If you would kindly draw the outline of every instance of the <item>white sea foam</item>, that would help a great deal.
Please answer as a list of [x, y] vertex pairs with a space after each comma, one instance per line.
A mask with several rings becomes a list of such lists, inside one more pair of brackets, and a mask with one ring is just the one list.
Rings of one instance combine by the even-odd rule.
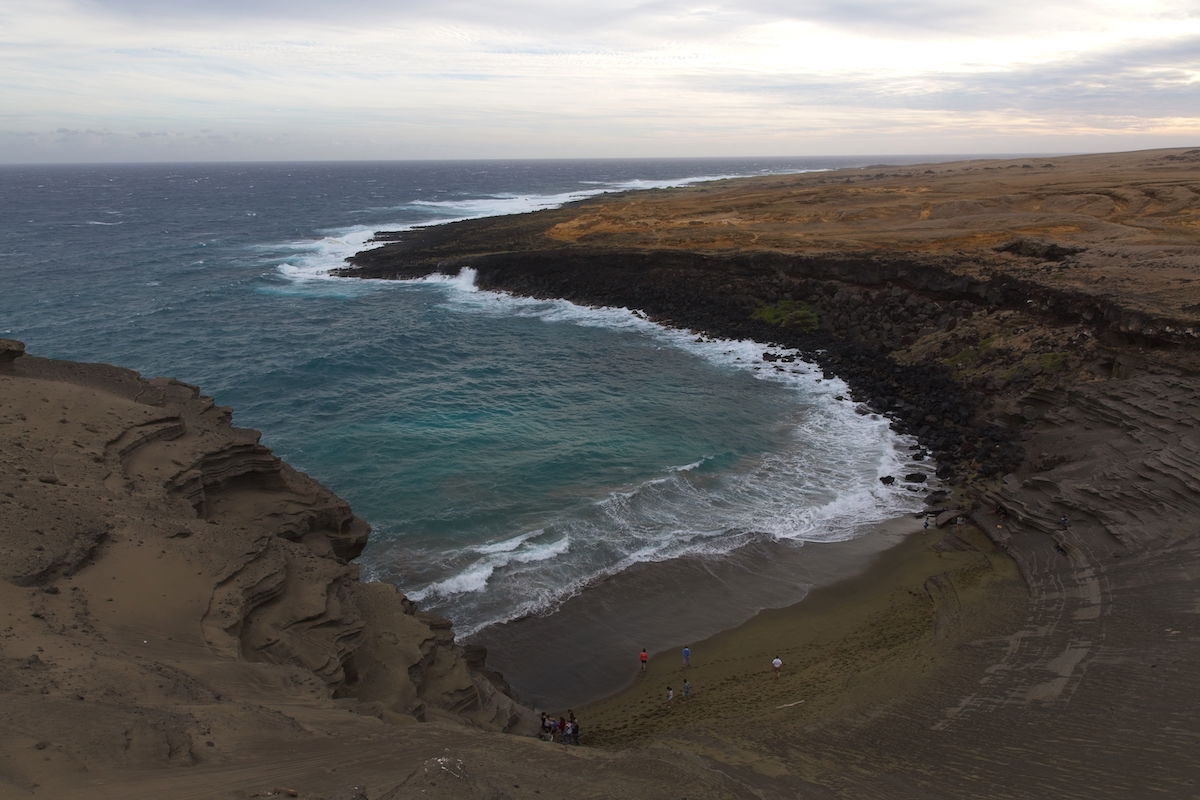
[[549, 560], [565, 555], [570, 549], [569, 539], [565, 536], [546, 543], [538, 543], [534, 540], [545, 532], [538, 530], [498, 543], [471, 548], [482, 557], [472, 562], [468, 567], [444, 579], [408, 593], [410, 598], [419, 602], [442, 599], [457, 595], [483, 592], [488, 587], [490, 579], [497, 570], [516, 565], [532, 564]]
[[472, 548], [475, 552], [482, 554], [509, 553], [517, 549], [531, 539], [544, 533], [544, 529], [536, 529], [508, 539], [482, 545], [479, 545]]
[[456, 275], [450, 275], [435, 273], [405, 282], [409, 283], [417, 283], [437, 285], [443, 285], [447, 287], [472, 296], [480, 291], [477, 286], [477, 272], [473, 268], [463, 267]]
[[667, 468], [672, 472], [686, 472], [700, 468], [710, 457], [707, 456], [698, 460], [684, 465], [671, 467]]

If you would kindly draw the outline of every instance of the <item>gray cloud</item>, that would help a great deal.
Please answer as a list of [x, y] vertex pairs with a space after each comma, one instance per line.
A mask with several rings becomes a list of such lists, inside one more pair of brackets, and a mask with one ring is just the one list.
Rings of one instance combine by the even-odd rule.
[[54, 133], [59, 136], [67, 138], [92, 137], [109, 137], [114, 136], [113, 132], [109, 130], [97, 129], [72, 129], [61, 127], [54, 130]]
[[[1178, 0], [1161, 0], [1124, 18], [1099, 16], [1101, 0], [1014, 0], [1003, 6], [991, 0], [846, 0], [717, 0], [717, 5], [674, 0], [499, 0], [491, 5], [472, 0], [206, 0], [68, 0], [80, 10], [70, 20], [30, 13], [27, 34], [1, 48], [10, 79], [0, 83], [0, 119], [13, 131], [0, 131], [0, 158], [293, 158], [399, 153], [421, 157], [540, 154], [551, 140], [563, 155], [676, 152], [685, 140], [696, 154], [777, 152], [827, 135], [827, 152], [846, 147], [887, 153], [905, 135], [920, 147], [962, 118], [960, 139], [986, 135], [1007, 143], [1017, 128], [1036, 138], [1089, 127], [1110, 136], [1166, 136], [1163, 117], [1200, 117], [1200, 44], [1195, 11]], [[1157, 35], [1158, 42], [1069, 57], [1067, 47], [1096, 47], [1099, 41]], [[788, 20], [820, 23], [821, 30], [789, 43], [794, 27], [747, 31], [747, 27]], [[1135, 16], [1171, 13], [1194, 20], [1190, 27], [1139, 27]], [[883, 52], [947, 66], [938, 74], [911, 62], [884, 63]], [[1041, 66], [995, 64], [996, 59], [1045, 59], [1047, 52], [1065, 55]], [[996, 65], [976, 70], [965, 42], [981, 42], [979, 60]], [[836, 51], [831, 64], [805, 45]], [[847, 48], [870, 49], [860, 61]], [[843, 137], [855, 130], [857, 145]]]
[[987, 111], [1016, 111], [1053, 116], [1071, 114], [1091, 116], [1190, 117], [1200, 115], [1200, 85], [1191, 78], [1200, 71], [1200, 36], [1174, 43], [1127, 48], [1051, 64], [981, 72], [946, 72], [917, 79], [878, 76], [863, 73], [832, 78], [820, 76], [768, 80], [733, 78], [714, 80], [710, 75], [692, 79], [694, 85], [734, 94], [757, 93], [791, 104], [836, 107], [869, 107], [883, 110], [900, 109], [982, 112]]
[[[864, 34], [885, 33], [908, 37], [947, 34], [994, 35], [1004, 32], [1037, 34], [1041, 25], [1061, 27], [1064, 19], [1087, 28], [1089, 18], [1105, 19], [1108, 10], [1094, 0], [1079, 0], [1069, 3], [1041, 0], [910, 0], [741, 0], [700, 6], [687, 0], [617, 0], [604, 3], [563, 0], [497, 0], [489, 3], [476, 0], [343, 0], [339, 3], [317, 0], [83, 0], [89, 8], [146, 21], [176, 22], [186, 20], [216, 27], [242, 24], [248, 21], [313, 21], [356, 27], [417, 20], [470, 24], [481, 23], [528, 31], [571, 31], [585, 35], [620, 29], [678, 39], [724, 32], [751, 24], [779, 20], [802, 21]], [[1178, 14], [1195, 18], [1195, 8]]]
[[370, 28], [374, 24], [414, 19], [466, 23], [480, 22], [504, 24], [513, 27], [528, 27], [593, 24], [602, 20], [615, 20], [630, 17], [630, 9], [597, 3], [576, 4], [549, 2], [545, 0], [508, 0], [504, 2], [483, 3], [472, 0], [346, 0], [333, 4], [325, 0], [198, 0], [166, 3], [161, 0], [87, 0], [90, 8], [122, 16], [161, 21], [199, 20], [211, 25], [234, 25], [247, 20], [265, 20], [284, 24], [292, 20], [343, 24], [347, 27]]
[[[784, 0], [750, 0], [737, 6], [760, 17], [811, 22], [861, 33], [942, 34], [949, 32], [968, 34], [995, 34], [1011, 27], [1017, 19], [1024, 26], [1048, 8], [1048, 3], [1031, 0], [1012, 0], [1000, 4], [992, 0], [914, 0], [910, 3], [892, 0], [804, 0], [795, 3]], [[1085, 2], [1076, 5], [1082, 12]]]

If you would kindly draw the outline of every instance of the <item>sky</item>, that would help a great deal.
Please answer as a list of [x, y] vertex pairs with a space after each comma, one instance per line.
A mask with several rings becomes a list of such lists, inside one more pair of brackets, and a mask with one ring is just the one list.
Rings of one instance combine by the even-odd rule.
[[1192, 0], [744, 0], [734, 3], [681, 0], [4, 0], [0, 5], [0, 162], [68, 162], [944, 154], [1101, 152], [1200, 144], [1200, 2]]

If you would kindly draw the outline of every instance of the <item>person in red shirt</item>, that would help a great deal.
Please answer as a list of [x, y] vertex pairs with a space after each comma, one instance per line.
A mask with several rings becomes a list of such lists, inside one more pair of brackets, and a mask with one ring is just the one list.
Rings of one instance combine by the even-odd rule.
[[649, 657], [646, 649], [644, 647], [640, 653], [639, 657], [640, 663], [640, 671], [645, 672]]

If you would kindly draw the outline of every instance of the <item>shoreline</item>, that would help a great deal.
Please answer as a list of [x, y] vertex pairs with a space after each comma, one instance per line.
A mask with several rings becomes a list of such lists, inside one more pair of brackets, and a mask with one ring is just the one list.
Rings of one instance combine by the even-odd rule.
[[548, 711], [596, 702], [628, 688], [638, 678], [637, 655], [644, 646], [655, 658], [668, 656], [684, 645], [737, 629], [764, 611], [802, 605], [810, 593], [860, 576], [888, 552], [905, 541], [922, 524], [909, 514], [865, 526], [860, 536], [837, 542], [763, 541], [717, 557], [684, 557], [663, 562], [638, 564], [604, 580], [568, 600], [551, 615], [527, 617], [487, 628], [464, 640], [464, 644], [487, 647], [489, 666], [502, 674], [521, 700]]
[[[912, 696], [919, 685], [943, 681], [953, 660], [975, 637], [1002, 637], [1019, 627], [1029, 596], [1014, 561], [997, 549], [983, 532], [972, 525], [923, 530], [910, 523], [856, 573], [816, 588], [803, 600], [787, 607], [766, 609], [741, 624], [691, 644], [691, 667], [683, 668], [678, 648], [654, 655], [645, 673], [636, 674], [621, 691], [576, 708], [588, 742], [605, 748], [633, 746], [647, 737], [671, 745], [691, 740], [710, 726], [739, 731], [747, 743], [769, 752], [779, 726], [836, 725], [870, 711], [872, 707]], [[772, 676], [771, 660], [778, 655], [785, 663], [778, 680]], [[690, 699], [682, 699], [679, 686], [686, 677], [692, 685]], [[666, 687], [674, 688], [675, 700], [666, 702]]]

